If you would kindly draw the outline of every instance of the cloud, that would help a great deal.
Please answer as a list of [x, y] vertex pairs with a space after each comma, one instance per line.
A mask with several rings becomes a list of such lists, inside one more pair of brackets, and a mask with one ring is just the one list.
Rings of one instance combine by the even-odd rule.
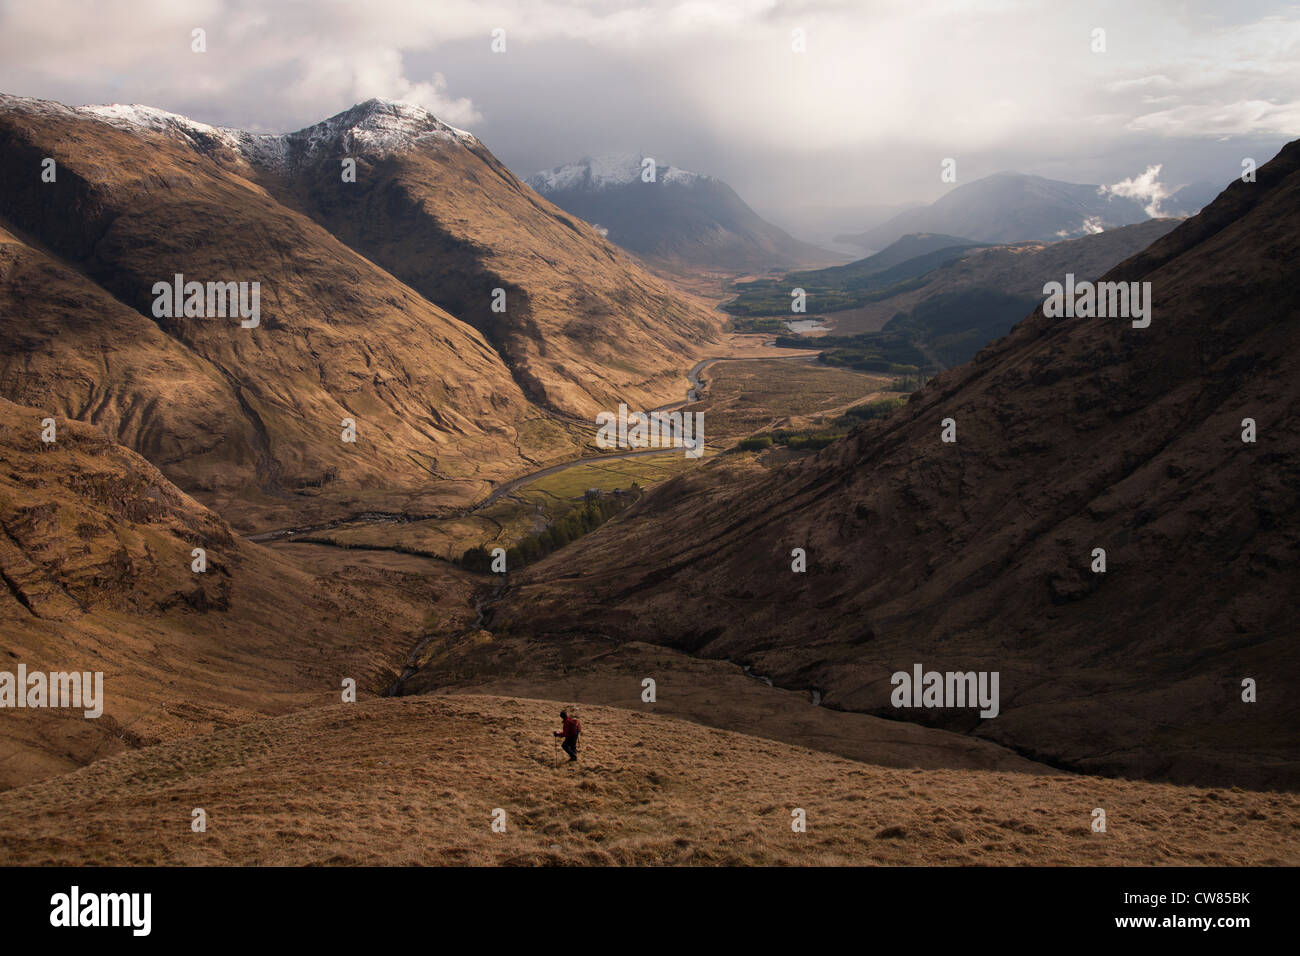
[[484, 119], [469, 97], [448, 95], [446, 75], [434, 72], [428, 80], [413, 80], [408, 77], [401, 55], [397, 50], [370, 50], [359, 56], [321, 56], [304, 65], [301, 75], [286, 91], [287, 97], [295, 102], [307, 104], [322, 100], [345, 106], [373, 98], [412, 102], [424, 107], [444, 121], [457, 126], [471, 126]]
[[[939, 158], [955, 156], [966, 179], [1008, 168], [1086, 183], [1110, 181], [1157, 158], [1181, 181], [1216, 177], [1221, 160], [1190, 170], [1182, 160], [1204, 151], [1208, 139], [1252, 138], [1251, 155], [1300, 132], [1300, 8], [1267, 14], [1248, 4], [1217, 7], [1090, 0], [1087, 18], [1052, 0], [877, 0], [367, 0], [363, 3], [288, 0], [46, 0], [36, 5], [0, 0], [0, 90], [72, 103], [143, 102], [214, 124], [277, 132], [302, 128], [370, 97], [416, 101], [453, 125], [471, 130], [517, 171], [528, 173], [589, 155], [641, 150], [726, 179], [750, 201], [784, 207], [932, 200], [943, 191], [936, 171]], [[1091, 28], [1107, 29], [1108, 53], [1091, 53]], [[207, 30], [208, 54], [190, 52], [190, 30]], [[506, 30], [507, 53], [491, 53], [492, 30]], [[806, 53], [794, 51], [795, 29], [806, 38]]]
[[1162, 74], [1156, 74], [1134, 78], [1120, 79], [1108, 83], [1106, 88], [1113, 92], [1121, 92], [1155, 90], [1165, 91], [1177, 88], [1177, 84]]
[[1274, 134], [1290, 137], [1300, 134], [1300, 103], [1275, 104], [1266, 100], [1240, 100], [1232, 103], [1184, 105], [1135, 117], [1128, 122], [1129, 130], [1157, 132], [1165, 136], [1244, 136], [1258, 134]]
[[1153, 218], [1161, 216], [1160, 203], [1172, 194], [1158, 179], [1162, 168], [1162, 164], [1155, 164], [1148, 167], [1141, 175], [1123, 180], [1112, 185], [1101, 185], [1098, 190], [1098, 194], [1141, 200], [1145, 201], [1144, 211]]
[[1101, 217], [1097, 216], [1089, 216], [1084, 218], [1079, 229], [1072, 232], [1067, 229], [1058, 230], [1055, 234], [1058, 238], [1065, 239], [1075, 235], [1095, 235], [1104, 232], [1104, 226]]

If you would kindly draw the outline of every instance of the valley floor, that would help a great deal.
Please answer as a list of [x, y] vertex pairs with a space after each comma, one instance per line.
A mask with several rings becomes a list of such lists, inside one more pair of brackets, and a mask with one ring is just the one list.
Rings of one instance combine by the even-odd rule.
[[[334, 705], [116, 755], [70, 774], [0, 794], [0, 864], [383, 864], [1172, 865], [1300, 865], [1300, 795], [1166, 785], [1089, 777], [978, 771], [889, 769], [665, 717], [606, 707], [584, 707], [582, 759], [576, 766], [554, 765], [553, 729], [560, 702], [487, 696], [427, 696]], [[193, 809], [206, 811], [206, 833], [190, 829]], [[791, 830], [792, 810], [806, 811], [806, 833]], [[1106, 810], [1106, 833], [1092, 832], [1095, 808]], [[505, 833], [491, 829], [496, 810], [505, 811]]]

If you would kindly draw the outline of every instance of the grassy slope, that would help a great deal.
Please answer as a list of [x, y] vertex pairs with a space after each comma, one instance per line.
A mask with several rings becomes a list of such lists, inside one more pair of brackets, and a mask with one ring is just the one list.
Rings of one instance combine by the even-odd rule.
[[[259, 722], [108, 759], [63, 778], [0, 795], [0, 863], [7, 864], [487, 864], [1228, 864], [1300, 862], [1300, 797], [1097, 779], [981, 772], [884, 769], [769, 741], [646, 714], [600, 707], [585, 708], [582, 760], [576, 767], [551, 765], [558, 702], [491, 697], [428, 697], [343, 704]], [[1107, 810], [1107, 833], [1091, 833], [1091, 813], [1097, 806]], [[807, 811], [807, 833], [794, 833], [789, 825], [794, 807]], [[191, 811], [198, 806], [207, 812], [207, 832], [191, 832]], [[496, 808], [506, 810], [506, 833], [494, 833], [490, 826]]]

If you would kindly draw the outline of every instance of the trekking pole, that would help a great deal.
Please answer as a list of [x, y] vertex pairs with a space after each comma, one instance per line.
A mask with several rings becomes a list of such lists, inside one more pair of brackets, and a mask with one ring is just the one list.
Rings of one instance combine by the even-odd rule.
[[558, 747], [559, 749], [558, 739], [553, 736], [553, 769], [558, 767]]

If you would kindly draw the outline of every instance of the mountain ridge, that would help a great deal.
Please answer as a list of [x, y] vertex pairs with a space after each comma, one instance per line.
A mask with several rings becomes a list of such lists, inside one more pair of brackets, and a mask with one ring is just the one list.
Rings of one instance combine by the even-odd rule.
[[1109, 193], [1102, 186], [1071, 183], [1035, 175], [1003, 171], [956, 186], [929, 205], [907, 210], [866, 232], [837, 236], [837, 241], [849, 242], [870, 250], [881, 248], [903, 235], [918, 232], [945, 233], [993, 243], [1074, 238], [1111, 228], [1138, 223], [1150, 218], [1145, 201]]

